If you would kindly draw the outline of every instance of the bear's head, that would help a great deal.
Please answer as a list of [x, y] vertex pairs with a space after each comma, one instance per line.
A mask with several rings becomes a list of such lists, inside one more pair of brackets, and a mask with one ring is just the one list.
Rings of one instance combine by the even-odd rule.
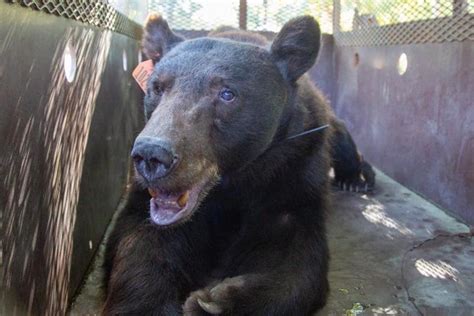
[[180, 223], [189, 218], [198, 208], [205, 195], [224, 175], [242, 170], [270, 148], [291, 110], [297, 80], [315, 63], [320, 44], [320, 32], [318, 24], [312, 17], [306, 16], [294, 19], [285, 25], [268, 48], [222, 38], [203, 38], [185, 40], [171, 31], [166, 21], [160, 15], [151, 15], [145, 27], [143, 43], [144, 52], [155, 62], [154, 70], [148, 82], [145, 100], [145, 112], [147, 123], [135, 141], [132, 155], [140, 182], [149, 189], [152, 198], [150, 202], [150, 216], [154, 223], [164, 226]]

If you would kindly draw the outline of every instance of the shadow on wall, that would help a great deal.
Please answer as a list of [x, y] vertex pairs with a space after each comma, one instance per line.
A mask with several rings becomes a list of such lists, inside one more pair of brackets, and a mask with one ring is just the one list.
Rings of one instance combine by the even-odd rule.
[[[73, 231], [86, 146], [97, 97], [101, 87], [101, 80], [108, 57], [112, 33], [108, 31], [98, 33], [87, 29], [69, 28], [56, 48], [53, 58], [52, 69], [44, 78], [52, 78], [49, 88], [38, 100], [38, 104], [44, 104], [28, 117], [19, 113], [13, 116], [19, 118], [7, 141], [8, 152], [1, 164], [6, 168], [2, 186], [8, 189], [5, 195], [5, 209], [2, 215], [4, 236], [3, 245], [3, 281], [7, 304], [19, 311], [25, 308], [28, 314], [40, 311], [44, 314], [65, 313], [68, 301], [68, 291], [73, 241]], [[12, 283], [12, 275], [22, 275], [22, 283], [32, 285], [26, 289]], [[12, 299], [19, 297], [28, 298], [29, 306], [17, 306]], [[16, 112], [24, 95], [28, 93], [28, 81], [15, 107]], [[34, 273], [39, 267], [33, 267], [43, 261], [46, 273]], [[34, 61], [30, 69], [30, 73], [36, 70]], [[42, 258], [42, 261], [33, 262], [33, 258]], [[40, 212], [41, 209], [49, 209], [49, 212]]]

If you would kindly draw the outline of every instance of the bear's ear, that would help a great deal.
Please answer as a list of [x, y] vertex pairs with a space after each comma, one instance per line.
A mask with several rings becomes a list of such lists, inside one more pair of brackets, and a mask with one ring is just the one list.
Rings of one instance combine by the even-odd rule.
[[153, 13], [148, 16], [146, 24], [145, 24], [142, 42], [143, 51], [148, 58], [152, 59], [154, 63], [158, 62], [165, 54], [171, 50], [173, 46], [184, 40], [184, 38], [172, 32], [168, 25], [167, 21], [160, 15], [155, 13]]
[[285, 24], [274, 40], [271, 46], [271, 53], [280, 70], [289, 81], [294, 82], [308, 70], [309, 70], [316, 60], [320, 46], [320, 39], [321, 35], [319, 25], [313, 17], [309, 16], [303, 16], [292, 19]]

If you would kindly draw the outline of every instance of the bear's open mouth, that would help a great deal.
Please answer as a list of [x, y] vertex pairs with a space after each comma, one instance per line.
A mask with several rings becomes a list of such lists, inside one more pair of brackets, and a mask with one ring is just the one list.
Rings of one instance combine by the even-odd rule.
[[166, 226], [183, 221], [192, 215], [197, 208], [199, 203], [202, 198], [203, 192], [208, 182], [204, 181], [188, 189], [177, 193], [166, 192], [156, 188], [148, 188], [149, 193], [152, 197], [150, 201], [150, 217], [153, 223], [162, 226]]

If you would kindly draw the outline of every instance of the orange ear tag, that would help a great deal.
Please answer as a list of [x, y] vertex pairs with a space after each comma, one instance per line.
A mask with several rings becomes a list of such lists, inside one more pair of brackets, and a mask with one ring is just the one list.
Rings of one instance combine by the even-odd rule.
[[145, 93], [146, 91], [147, 82], [152, 73], [154, 68], [153, 61], [149, 59], [138, 64], [136, 68], [134, 70], [132, 74], [132, 75], [138, 84]]

